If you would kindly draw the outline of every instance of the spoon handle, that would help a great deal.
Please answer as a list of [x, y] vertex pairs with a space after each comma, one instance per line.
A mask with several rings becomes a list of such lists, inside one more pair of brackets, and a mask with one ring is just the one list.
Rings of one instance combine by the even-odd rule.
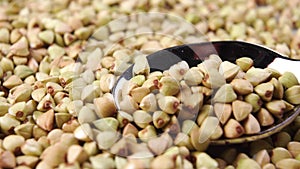
[[[251, 57], [254, 61], [254, 66], [259, 68], [263, 68], [268, 67], [277, 70], [281, 73], [288, 71], [294, 73], [297, 78], [300, 82], [300, 60], [293, 59], [283, 56], [279, 53], [269, 48], [259, 45], [241, 41], [218, 41], [220, 42], [203, 43], [189, 46], [198, 56], [199, 60], [204, 60], [210, 54], [219, 54], [222, 59], [227, 60], [233, 62], [237, 59], [244, 56]], [[190, 62], [196, 62], [195, 58], [194, 60]]]
[[288, 72], [286, 71], [292, 72], [297, 78], [299, 82], [300, 80], [300, 60], [292, 60], [280, 57], [276, 57], [268, 66], [268, 68], [272, 68], [280, 72], [281, 73]]

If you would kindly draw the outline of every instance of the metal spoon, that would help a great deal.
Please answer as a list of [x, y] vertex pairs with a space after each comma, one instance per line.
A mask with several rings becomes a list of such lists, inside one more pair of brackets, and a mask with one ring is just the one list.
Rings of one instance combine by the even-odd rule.
[[[261, 68], [269, 67], [277, 70], [281, 73], [288, 71], [293, 72], [300, 81], [300, 61], [291, 59], [283, 56], [280, 54], [268, 48], [247, 42], [237, 41], [216, 41], [214, 42], [207, 42], [177, 46], [158, 51], [147, 56], [151, 71], [159, 70], [161, 71], [169, 69], [169, 67], [183, 60], [187, 62], [190, 67], [195, 66], [203, 61], [211, 54], [218, 54], [224, 62], [226, 60], [232, 62], [241, 57], [249, 57], [253, 59], [254, 63], [254, 67]], [[220, 139], [211, 141], [211, 144], [218, 145], [242, 143], [256, 140], [264, 138], [278, 132], [288, 125], [297, 117], [300, 112], [300, 106], [296, 106], [294, 110], [284, 116], [281, 122], [255, 135], [245, 135], [241, 137], [232, 139]], [[118, 102], [123, 83], [132, 78], [132, 66], [121, 75], [113, 89], [113, 95], [116, 101], [116, 105], [119, 106]]]

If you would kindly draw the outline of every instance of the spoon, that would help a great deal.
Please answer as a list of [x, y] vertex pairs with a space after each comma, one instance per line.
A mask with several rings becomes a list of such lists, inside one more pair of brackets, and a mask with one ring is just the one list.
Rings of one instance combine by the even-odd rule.
[[[173, 65], [183, 60], [187, 62], [190, 67], [196, 66], [212, 54], [218, 54], [223, 61], [229, 61], [234, 63], [238, 58], [245, 57], [249, 57], [253, 59], [254, 63], [254, 67], [259, 68], [266, 68], [266, 67], [275, 69], [281, 73], [288, 71], [293, 72], [300, 81], [300, 74], [299, 69], [300, 65], [300, 61], [288, 58], [268, 48], [258, 45], [241, 41], [217, 41], [213, 42], [207, 42], [182, 45], [161, 50], [147, 56], [151, 72], [156, 70], [163, 71], [169, 69]], [[281, 131], [284, 127], [288, 125], [297, 117], [300, 112], [300, 106], [296, 106], [294, 110], [284, 116], [281, 122], [265, 130], [253, 135], [245, 135], [241, 137], [232, 139], [220, 139], [211, 141], [211, 145], [219, 145], [243, 143], [253, 141], [267, 137], [277, 132]], [[133, 66], [131, 66], [121, 75], [113, 89], [112, 93], [116, 101], [117, 108], [119, 108], [119, 99], [123, 84], [127, 81], [132, 78], [132, 70]]]

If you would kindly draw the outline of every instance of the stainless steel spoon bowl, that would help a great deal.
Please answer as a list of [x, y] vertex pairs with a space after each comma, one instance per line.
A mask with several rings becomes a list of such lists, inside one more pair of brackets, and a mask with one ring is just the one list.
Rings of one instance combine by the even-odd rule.
[[[280, 54], [268, 48], [262, 46], [241, 41], [216, 41], [214, 42], [208, 42], [182, 45], [169, 48], [156, 52], [147, 56], [151, 71], [159, 70], [161, 71], [169, 69], [169, 67], [183, 60], [187, 62], [190, 67], [195, 66], [200, 63], [212, 54], [218, 54], [223, 61], [236, 62], [234, 61], [241, 57], [249, 57], [253, 59], [254, 63], [254, 67], [261, 68], [269, 67], [277, 70], [281, 73], [288, 71], [293, 72], [300, 81], [300, 61], [291, 59]], [[216, 145], [234, 144], [252, 141], [264, 138], [278, 132], [288, 125], [297, 117], [300, 112], [300, 108], [298, 105], [294, 110], [286, 114], [283, 118], [281, 122], [257, 134], [251, 135], [245, 135], [241, 137], [233, 139], [224, 139], [214, 140], [210, 143]], [[121, 75], [113, 89], [113, 95], [116, 101], [117, 108], [121, 89], [124, 82], [132, 78], [132, 66]]]

